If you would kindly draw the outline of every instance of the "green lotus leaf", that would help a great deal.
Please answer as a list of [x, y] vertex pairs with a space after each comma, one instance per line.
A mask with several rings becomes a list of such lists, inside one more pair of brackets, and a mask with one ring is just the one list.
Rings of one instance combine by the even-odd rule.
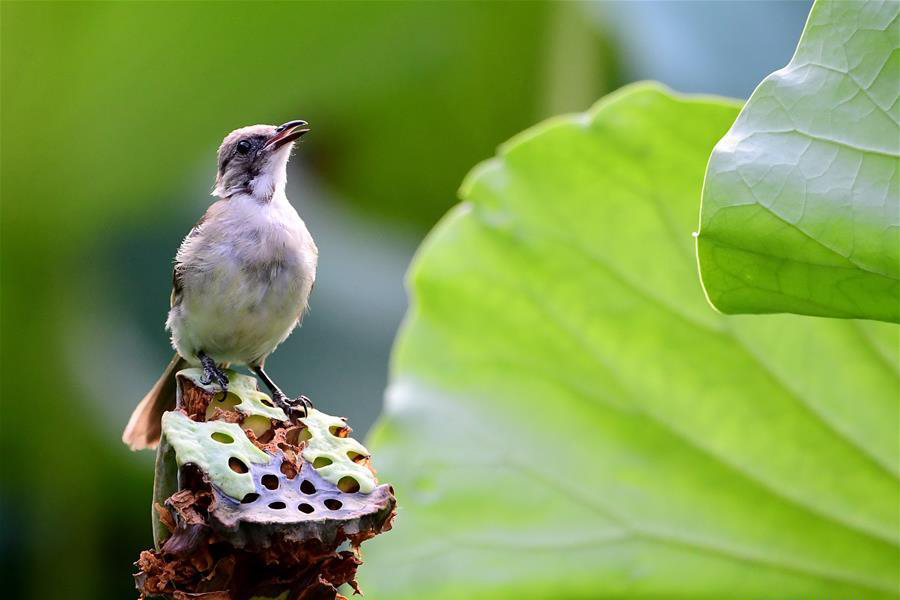
[[900, 2], [856, 2], [819, 0], [814, 6], [791, 63], [767, 77], [754, 92], [731, 129], [715, 147], [708, 165], [697, 248], [702, 279], [710, 302], [725, 313], [793, 312], [810, 315], [863, 318], [900, 322], [900, 126]]
[[613, 94], [585, 114], [553, 119], [515, 138], [469, 176], [462, 188], [463, 202], [429, 235], [410, 270], [411, 309], [395, 347], [385, 414], [370, 441], [381, 471], [396, 488], [400, 511], [393, 533], [369, 544], [362, 583], [369, 596], [397, 600], [600, 599], [897, 598], [900, 526], [898, 480], [898, 328], [892, 324], [783, 315], [726, 317], [711, 310], [697, 281], [693, 238], [703, 174], [710, 151], [734, 121], [739, 107], [718, 99], [677, 96], [645, 84]]

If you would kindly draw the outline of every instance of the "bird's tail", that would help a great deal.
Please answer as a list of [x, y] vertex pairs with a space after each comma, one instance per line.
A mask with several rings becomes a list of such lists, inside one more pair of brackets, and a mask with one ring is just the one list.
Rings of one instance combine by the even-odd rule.
[[159, 379], [134, 410], [122, 435], [122, 441], [133, 450], [153, 448], [158, 444], [161, 432], [161, 422], [162, 412], [175, 407], [176, 391], [175, 373], [188, 365], [177, 353], [173, 358]]

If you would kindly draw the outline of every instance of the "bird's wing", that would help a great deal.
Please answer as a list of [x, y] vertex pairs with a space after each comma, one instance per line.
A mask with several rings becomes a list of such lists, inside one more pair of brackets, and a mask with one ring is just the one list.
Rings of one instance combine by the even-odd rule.
[[[183, 269], [182, 264], [178, 259], [177, 253], [176, 258], [174, 262], [172, 274], [172, 288], [170, 298], [170, 309], [180, 303], [183, 289]], [[205, 213], [196, 224], [192, 228], [182, 242], [183, 247], [191, 238], [199, 233], [199, 229], [206, 218]]]
[[172, 279], [172, 288], [170, 296], [170, 309], [180, 303], [181, 299], [181, 294], [183, 289], [182, 278], [179, 272], [177, 263], [173, 268]]
[[[178, 258], [181, 252], [176, 255], [172, 276], [172, 288], [170, 298], [170, 309], [180, 303], [183, 289], [183, 267]], [[222, 209], [222, 199], [212, 204], [191, 229], [181, 243], [181, 249], [190, 242], [190, 240], [199, 234], [202, 226], [210, 217]]]

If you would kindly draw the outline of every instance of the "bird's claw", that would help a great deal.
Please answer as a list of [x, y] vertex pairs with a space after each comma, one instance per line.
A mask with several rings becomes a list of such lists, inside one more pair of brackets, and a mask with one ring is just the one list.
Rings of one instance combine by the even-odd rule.
[[229, 382], [227, 375], [217, 366], [213, 360], [204, 354], [200, 357], [203, 368], [203, 374], [200, 379], [200, 383], [204, 385], [208, 385], [214, 381], [221, 387], [223, 393], [227, 395], [227, 390]]
[[296, 410], [300, 407], [296, 406], [298, 405], [302, 406], [303, 410], [303, 416], [304, 418], [309, 416], [311, 410], [314, 408], [312, 403], [309, 398], [304, 395], [299, 395], [296, 399], [292, 400], [292, 410]]
[[313, 406], [308, 397], [301, 395], [294, 399], [289, 398], [283, 394], [277, 394], [273, 396], [274, 402], [280, 407], [291, 420], [306, 418]]

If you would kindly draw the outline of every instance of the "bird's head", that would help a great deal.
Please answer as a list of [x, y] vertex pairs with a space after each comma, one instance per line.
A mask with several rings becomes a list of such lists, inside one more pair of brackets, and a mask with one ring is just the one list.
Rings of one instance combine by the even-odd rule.
[[307, 121], [295, 120], [279, 126], [267, 125], [255, 125], [237, 129], [226, 136], [218, 151], [218, 169], [213, 195], [224, 198], [240, 193], [250, 195], [261, 201], [269, 201], [277, 189], [283, 189], [286, 179], [286, 165], [295, 141], [309, 131]]

